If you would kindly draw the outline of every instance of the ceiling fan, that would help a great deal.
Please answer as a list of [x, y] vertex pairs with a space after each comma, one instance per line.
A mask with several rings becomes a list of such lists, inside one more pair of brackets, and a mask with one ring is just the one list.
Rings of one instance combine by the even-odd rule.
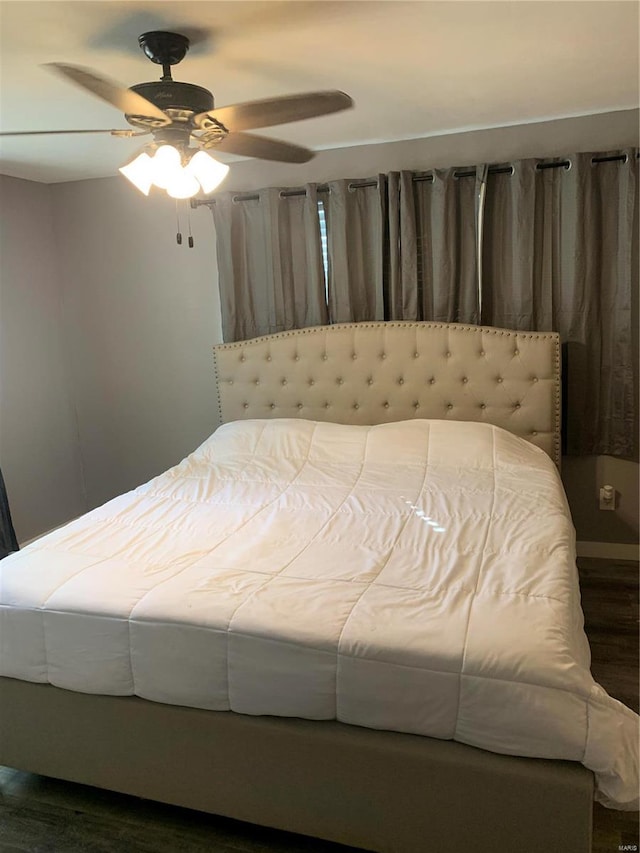
[[61, 63], [49, 63], [44, 66], [123, 111], [126, 120], [136, 130], [65, 130], [12, 132], [0, 133], [1, 137], [52, 134], [109, 133], [114, 136], [129, 138], [151, 134], [154, 140], [119, 170], [147, 195], [152, 185], [165, 189], [173, 198], [189, 198], [201, 190], [211, 192], [224, 179], [229, 167], [215, 160], [208, 152], [213, 149], [249, 157], [291, 163], [302, 163], [312, 159], [314, 152], [304, 147], [254, 134], [245, 131], [334, 113], [352, 107], [352, 99], [343, 92], [332, 90], [284, 96], [215, 108], [212, 93], [201, 86], [173, 80], [170, 69], [185, 57], [190, 43], [186, 36], [166, 31], [151, 31], [141, 35], [138, 40], [140, 47], [152, 62], [162, 66], [163, 74], [159, 81], [142, 83], [126, 88], [85, 68]]

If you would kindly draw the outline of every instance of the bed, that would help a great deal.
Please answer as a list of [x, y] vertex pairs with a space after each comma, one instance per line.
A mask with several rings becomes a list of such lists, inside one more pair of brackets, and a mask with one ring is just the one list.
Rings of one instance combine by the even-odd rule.
[[[214, 348], [221, 427], [197, 451], [169, 472], [34, 543], [0, 564], [0, 764], [323, 838], [383, 853], [486, 851], [590, 851], [594, 773], [598, 799], [617, 808], [636, 808], [637, 717], [592, 682], [579, 602], [573, 534], [557, 471], [560, 461], [560, 365], [558, 335], [430, 323], [366, 323], [304, 329]], [[154, 551], [145, 537], [153, 527]]]

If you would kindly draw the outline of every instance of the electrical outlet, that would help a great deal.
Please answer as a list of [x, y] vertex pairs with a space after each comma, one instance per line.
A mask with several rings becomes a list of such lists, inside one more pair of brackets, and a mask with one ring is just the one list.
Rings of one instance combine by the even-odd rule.
[[616, 505], [616, 492], [613, 486], [609, 485], [605, 485], [599, 488], [599, 509], [604, 510], [615, 511]]

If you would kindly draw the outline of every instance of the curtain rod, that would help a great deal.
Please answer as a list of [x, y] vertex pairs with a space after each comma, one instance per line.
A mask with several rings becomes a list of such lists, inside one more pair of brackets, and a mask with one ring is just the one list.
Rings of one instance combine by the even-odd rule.
[[[560, 161], [543, 162], [536, 165], [537, 171], [563, 167], [568, 170], [571, 166], [571, 161], [567, 159]], [[592, 158], [592, 164], [621, 161], [626, 163], [628, 158], [626, 154]], [[514, 174], [514, 168], [511, 164], [506, 166], [491, 166], [487, 169], [489, 174]], [[365, 188], [378, 186], [378, 182], [374, 180], [355, 180], [349, 183], [349, 188]], [[216, 204], [216, 198], [202, 200], [192, 198], [190, 202], [192, 210], [202, 206], [210, 206]], [[306, 190], [302, 189], [280, 190], [281, 198], [306, 196]], [[244, 201], [259, 200], [259, 194], [248, 192], [250, 193], [239, 193], [234, 197], [234, 201]], [[413, 182], [434, 182], [433, 174], [424, 173], [413, 177]], [[454, 178], [474, 177], [477, 175], [474, 169], [454, 172]], [[316, 192], [323, 193], [329, 192], [330, 188], [328, 184], [319, 184]], [[640, 158], [640, 153], [636, 156]]]

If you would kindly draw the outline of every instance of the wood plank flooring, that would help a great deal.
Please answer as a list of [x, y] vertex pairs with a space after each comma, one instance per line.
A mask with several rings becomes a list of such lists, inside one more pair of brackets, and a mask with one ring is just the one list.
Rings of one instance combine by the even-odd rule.
[[[0, 767], [0, 852], [5, 853], [169, 853], [347, 853], [356, 849], [178, 808]], [[592, 670], [597, 681], [613, 696], [638, 711], [638, 563], [580, 559], [579, 566], [585, 626], [592, 650]], [[594, 836], [593, 853], [615, 853], [638, 844], [638, 814], [612, 811], [596, 805], [594, 813]], [[518, 853], [514, 851], [495, 851], [499, 853]], [[543, 853], [562, 853], [558, 851], [539, 851]], [[438, 853], [424, 850], [415, 853]]]
[[[637, 712], [639, 708], [639, 644], [638, 640], [639, 596], [638, 563], [627, 561], [611, 562], [599, 559], [580, 558], [578, 562], [582, 604], [585, 620], [585, 628], [592, 651], [592, 672], [596, 681], [604, 687], [610, 695], [618, 699]], [[625, 848], [640, 850], [638, 813], [620, 812], [607, 809], [594, 803], [593, 853], [614, 853]]]

